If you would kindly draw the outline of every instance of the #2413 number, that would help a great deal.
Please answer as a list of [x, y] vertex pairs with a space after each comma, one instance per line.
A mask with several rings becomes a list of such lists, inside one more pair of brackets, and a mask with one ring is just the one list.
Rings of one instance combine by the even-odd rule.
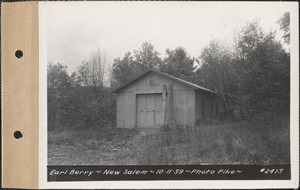
[[282, 173], [284, 169], [273, 169], [263, 168], [259, 171], [262, 173], [267, 174], [281, 174]]

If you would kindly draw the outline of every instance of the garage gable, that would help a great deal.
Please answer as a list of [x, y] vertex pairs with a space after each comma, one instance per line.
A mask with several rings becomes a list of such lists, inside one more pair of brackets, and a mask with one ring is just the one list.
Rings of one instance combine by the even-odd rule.
[[[159, 71], [152, 69], [148, 69], [147, 71], [138, 76], [127, 83], [113, 90], [113, 93], [117, 93], [126, 88], [134, 84], [147, 75], [152, 76], [148, 74], [152, 73], [156, 74], [159, 76], [175, 82], [189, 88], [193, 88], [192, 89], [204, 91], [213, 94], [217, 94], [217, 93], [213, 91], [195, 84], [191, 83], [186, 81]], [[150, 81], [152, 80], [150, 76], [148, 80], [149, 85], [152, 85], [150, 84], [156, 81]]]

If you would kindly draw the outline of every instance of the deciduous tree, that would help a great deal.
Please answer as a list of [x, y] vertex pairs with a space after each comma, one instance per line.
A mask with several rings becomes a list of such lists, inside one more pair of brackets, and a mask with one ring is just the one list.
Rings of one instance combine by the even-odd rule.
[[283, 38], [285, 42], [285, 43], [290, 44], [290, 14], [289, 12], [285, 12], [283, 15], [277, 22], [279, 24], [280, 28], [284, 33]]
[[166, 52], [167, 55], [163, 62], [164, 63], [160, 66], [160, 70], [171, 75], [188, 81], [193, 81], [194, 71], [196, 67], [197, 66], [194, 66], [195, 59], [193, 58], [189, 55], [188, 54], [185, 49], [181, 47], [178, 47], [173, 50], [167, 49]]

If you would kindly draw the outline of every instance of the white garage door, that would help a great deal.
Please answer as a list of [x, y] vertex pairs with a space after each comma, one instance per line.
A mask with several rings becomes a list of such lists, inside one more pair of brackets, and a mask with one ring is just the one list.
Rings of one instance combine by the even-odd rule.
[[162, 94], [140, 94], [142, 95], [137, 95], [137, 126], [146, 128], [147, 127], [151, 128], [156, 127], [162, 126], [163, 119], [162, 106]]

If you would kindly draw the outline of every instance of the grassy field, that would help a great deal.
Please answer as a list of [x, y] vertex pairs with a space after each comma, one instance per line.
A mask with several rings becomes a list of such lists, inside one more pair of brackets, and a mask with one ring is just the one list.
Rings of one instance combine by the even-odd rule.
[[74, 128], [76, 129], [54, 130], [48, 132], [48, 165], [111, 165], [160, 164], [169, 165], [202, 164], [283, 164], [290, 163], [289, 150], [289, 124], [288, 119], [277, 119], [275, 120], [268, 120], [234, 123], [209, 123], [203, 124], [192, 131], [174, 128], [163, 128], [159, 130], [148, 130], [124, 129], [93, 127], [86, 129]]

